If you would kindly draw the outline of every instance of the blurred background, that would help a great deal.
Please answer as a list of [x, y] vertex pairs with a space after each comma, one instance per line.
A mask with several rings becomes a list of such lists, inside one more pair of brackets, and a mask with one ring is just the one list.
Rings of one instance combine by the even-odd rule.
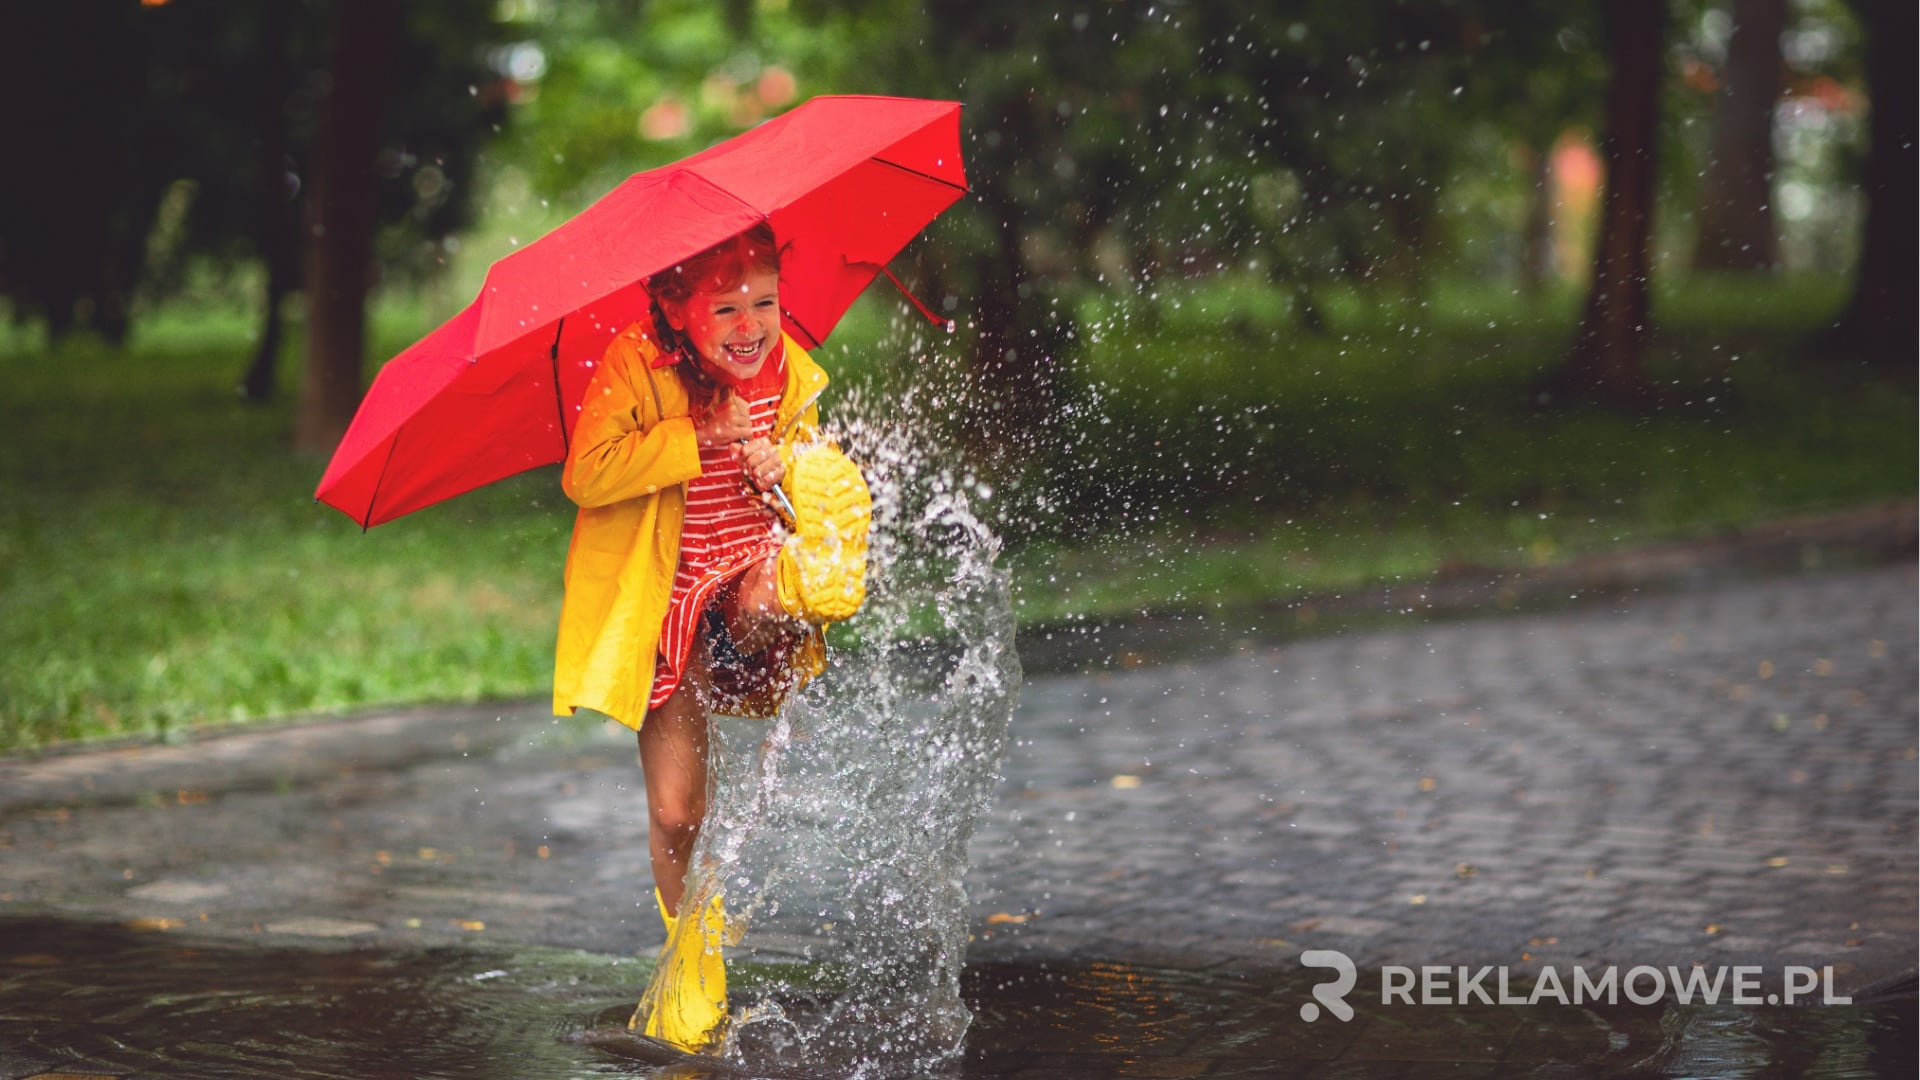
[[872, 93], [960, 99], [972, 190], [892, 267], [952, 329], [933, 327], [887, 285], [873, 287], [821, 352], [848, 409], [907, 401], [1006, 539], [1022, 624], [1035, 630], [1140, 614], [1214, 613], [1295, 624], [1312, 596], [1481, 568], [1529, 567], [1911, 498], [1915, 495], [1916, 13], [1910, 0], [1358, 0], [1018, 3], [989, 0], [494, 0], [81, 0], [15, 9], [0, 88], [11, 114], [0, 216], [0, 750], [406, 702], [538, 697], [546, 693], [571, 507], [544, 469], [369, 532], [310, 500], [322, 467], [377, 366], [470, 301], [491, 261], [548, 231], [631, 174], [682, 157], [821, 93]]

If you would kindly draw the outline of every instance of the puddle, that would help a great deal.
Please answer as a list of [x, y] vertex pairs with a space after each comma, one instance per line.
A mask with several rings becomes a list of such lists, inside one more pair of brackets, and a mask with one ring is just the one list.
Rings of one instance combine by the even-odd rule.
[[[105, 924], [13, 918], [0, 921], [0, 1077], [60, 1072], [131, 1078], [638, 1077], [825, 1077], [814, 1061], [783, 1059], [770, 1043], [752, 1066], [679, 1059], [617, 1033], [651, 969], [646, 961], [540, 948], [321, 951], [247, 946]], [[1911, 992], [1865, 1005], [1821, 1007], [1539, 1006], [1385, 1007], [1356, 999], [1352, 1021], [1301, 1022], [1298, 1007], [1311, 998], [1312, 979], [1257, 980], [1097, 962], [1071, 965], [969, 967], [960, 982], [974, 1018], [962, 1056], [937, 1075], [955, 1078], [1419, 1076], [1439, 1070], [1472, 1076], [1761, 1077], [1909, 1077], [1915, 1075], [1915, 1001]], [[744, 999], [792, 985], [790, 976], [745, 964], [735, 985]], [[779, 1002], [800, 1025], [821, 1002], [789, 998]], [[855, 1063], [851, 1074], [882, 1075]]]
[[176, 932], [139, 932], [112, 925], [39, 920], [0, 921], [0, 1076], [21, 1077], [52, 1070], [121, 1076], [230, 1078], [271, 1076], [324, 1078], [624, 1075], [634, 1070], [601, 1063], [560, 1040], [629, 992], [651, 969], [646, 963], [581, 953], [433, 949], [405, 952], [253, 948], [196, 940]]

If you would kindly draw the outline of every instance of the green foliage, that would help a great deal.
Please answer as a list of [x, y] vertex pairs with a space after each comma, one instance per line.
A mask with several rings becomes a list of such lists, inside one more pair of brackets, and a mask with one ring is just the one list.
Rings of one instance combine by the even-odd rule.
[[[43, 317], [56, 336], [75, 326], [122, 338], [135, 311], [136, 290], [148, 301], [169, 295], [185, 281], [194, 259], [225, 267], [256, 258], [281, 258], [296, 266], [297, 224], [311, 183], [317, 113], [331, 76], [326, 72], [330, 3], [251, 3], [217, 0], [151, 6], [90, 2], [26, 7], [16, 40], [34, 44], [19, 50], [0, 78], [11, 101], [58, 100], [59, 109], [28, 109], [20, 158], [0, 174], [0, 289], [21, 313]], [[484, 7], [461, 0], [421, 0], [408, 4], [392, 45], [378, 161], [382, 270], [389, 281], [417, 276], [441, 264], [438, 241], [471, 222], [478, 146], [504, 120], [505, 98], [488, 60], [498, 30]]]
[[1252, 262], [1287, 280], [1413, 275], [1408, 246], [1434, 238], [1437, 194], [1455, 172], [1486, 161], [1461, 134], [1497, 117], [1509, 129], [1524, 120], [1550, 137], [1597, 92], [1596, 59], [1584, 12], [1554, 5], [1305, 3], [1280, 13], [1263, 4], [1047, 6], [1007, 2], [921, 5], [867, 4], [861, 48], [874, 62], [854, 75], [860, 89], [963, 97], [969, 109], [969, 159], [983, 183], [973, 235], [1011, 229], [1031, 248], [1042, 277], [1146, 281]]
[[577, 207], [600, 196], [628, 175], [686, 156], [815, 94], [834, 91], [833, 71], [850, 60], [843, 29], [829, 20], [817, 23], [796, 18], [783, 4], [654, 0], [636, 12], [624, 4], [571, 2], [538, 8], [514, 27], [541, 62], [541, 74], [523, 87], [513, 126], [489, 153], [495, 167], [520, 175], [543, 197]]

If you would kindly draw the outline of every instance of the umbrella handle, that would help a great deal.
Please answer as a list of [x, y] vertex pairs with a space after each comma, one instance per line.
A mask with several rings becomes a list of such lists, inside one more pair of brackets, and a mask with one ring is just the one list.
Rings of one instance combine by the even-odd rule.
[[797, 526], [797, 515], [790, 500], [782, 488], [776, 485], [766, 494], [777, 504], [779, 509], [784, 515], [787, 523], [790, 527]]
[[771, 441], [777, 444], [783, 443], [788, 435], [808, 409], [814, 405], [824, 393], [825, 387], [816, 390], [799, 405], [785, 423], [781, 425], [779, 429], [774, 432]]
[[[747, 487], [749, 491], [759, 495], [763, 501], [773, 506], [791, 529], [797, 527], [797, 515], [790, 500], [782, 488], [777, 485], [765, 492], [760, 492], [748, 482]], [[771, 442], [777, 446], [783, 443], [807, 410], [815, 404], [824, 392], [825, 386], [813, 392], [772, 435]]]
[[769, 489], [762, 491], [743, 478], [742, 487], [751, 495], [758, 497], [761, 502], [773, 509], [776, 513], [790, 529], [797, 528], [797, 515], [789, 498], [778, 484]]

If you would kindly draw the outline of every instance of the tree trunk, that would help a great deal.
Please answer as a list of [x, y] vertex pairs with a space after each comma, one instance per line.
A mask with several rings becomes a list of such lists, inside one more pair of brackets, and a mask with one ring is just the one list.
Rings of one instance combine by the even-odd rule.
[[1530, 296], [1538, 294], [1545, 283], [1553, 264], [1553, 175], [1551, 146], [1529, 142], [1525, 149], [1533, 183], [1528, 201], [1527, 214], [1522, 229], [1519, 270], [1522, 289]]
[[1920, 213], [1914, 193], [1920, 188], [1920, 165], [1915, 158], [1920, 133], [1920, 109], [1916, 105], [1916, 78], [1913, 62], [1913, 42], [1920, 33], [1920, 14], [1912, 0], [1870, 0], [1856, 5], [1864, 17], [1868, 41], [1867, 72], [1870, 101], [1870, 146], [1864, 187], [1867, 201], [1863, 240], [1853, 296], [1837, 330], [1838, 344], [1892, 371], [1913, 375], [1920, 339], [1916, 326], [1915, 297], [1920, 291]]
[[[1049, 283], [1031, 267], [1024, 241], [1036, 224], [1017, 196], [1004, 187], [990, 187], [979, 192], [980, 205], [991, 226], [990, 239], [976, 250], [972, 259], [978, 323], [969, 375], [983, 407], [968, 410], [965, 434], [969, 449], [995, 469], [1045, 471], [1045, 455], [1058, 452], [1051, 438], [1066, 381], [1063, 377], [1072, 330], [1072, 312], [1050, 302]], [[1046, 143], [1042, 132], [1036, 129], [1028, 96], [1016, 94], [998, 102], [982, 120], [987, 129], [1001, 132], [1004, 142], [975, 161], [974, 168], [984, 175], [1007, 175], [1013, 170], [1004, 168], [1015, 155], [1037, 153]], [[963, 21], [953, 32], [963, 37], [977, 28]]]
[[375, 161], [386, 88], [385, 74], [399, 15], [399, 7], [384, 0], [337, 0], [332, 20], [331, 87], [323, 106], [307, 220], [307, 355], [295, 435], [295, 449], [312, 453], [329, 453], [345, 432], [361, 395], [366, 301], [371, 282], [373, 242], [377, 224]]
[[296, 286], [298, 253], [295, 237], [282, 226], [273, 234], [261, 236], [267, 272], [263, 301], [264, 306], [261, 336], [254, 355], [242, 382], [241, 389], [246, 400], [263, 404], [273, 400], [278, 387], [277, 370], [283, 335], [284, 321], [281, 312], [285, 298]]
[[1772, 197], [1774, 158], [1772, 135], [1774, 111], [1783, 86], [1784, 68], [1780, 40], [1788, 19], [1787, 0], [1734, 0], [1734, 24], [1712, 118], [1712, 142], [1702, 192], [1693, 268], [1702, 271], [1770, 271], [1778, 268], [1778, 248]]
[[290, 5], [274, 3], [264, 5], [253, 85], [258, 95], [253, 116], [256, 144], [254, 185], [257, 246], [266, 270], [262, 331], [255, 353], [239, 387], [245, 399], [257, 403], [271, 402], [277, 390], [277, 366], [283, 334], [281, 310], [285, 296], [297, 285], [299, 250], [297, 213], [292, 207], [286, 176], [289, 145], [286, 112], [291, 86], [287, 44], [291, 26]]
[[1643, 368], [1643, 351], [1649, 319], [1650, 240], [1667, 8], [1666, 0], [1617, 0], [1602, 7], [1611, 65], [1602, 152], [1606, 167], [1606, 183], [1593, 277], [1581, 324], [1567, 362], [1551, 388], [1577, 398], [1619, 405], [1638, 405], [1651, 396]]
[[979, 258], [974, 279], [981, 283], [978, 300], [979, 326], [972, 369], [983, 407], [969, 411], [970, 447], [999, 463], [1036, 462], [1036, 452], [1051, 444], [1045, 436], [1057, 418], [1067, 346], [1071, 335], [1071, 316], [1049, 305], [1025, 263], [1019, 230], [1009, 207], [1004, 209], [998, 244]]

